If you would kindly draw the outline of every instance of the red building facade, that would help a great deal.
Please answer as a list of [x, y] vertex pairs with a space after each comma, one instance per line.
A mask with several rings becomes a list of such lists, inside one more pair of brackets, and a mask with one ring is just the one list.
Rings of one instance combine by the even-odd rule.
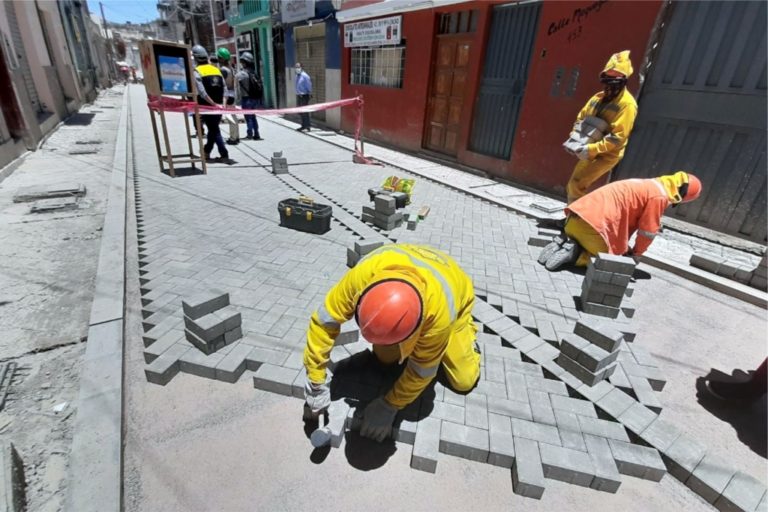
[[[559, 1], [519, 4], [479, 1], [448, 4], [435, 2], [432, 8], [375, 16], [376, 3], [338, 14], [344, 38], [345, 26], [369, 20], [384, 20], [400, 17], [401, 44], [365, 48], [342, 46], [342, 98], [362, 94], [365, 101], [364, 133], [367, 138], [410, 151], [420, 152], [486, 171], [493, 176], [560, 195], [576, 161], [561, 149], [577, 113], [590, 96], [600, 89], [599, 74], [612, 52], [630, 49], [635, 71], [628, 88], [637, 93], [639, 71], [662, 2], [625, 2], [600, 0], [579, 2]], [[342, 112], [342, 129], [351, 131], [355, 122], [352, 112]], [[366, 19], [364, 9], [374, 14]]]

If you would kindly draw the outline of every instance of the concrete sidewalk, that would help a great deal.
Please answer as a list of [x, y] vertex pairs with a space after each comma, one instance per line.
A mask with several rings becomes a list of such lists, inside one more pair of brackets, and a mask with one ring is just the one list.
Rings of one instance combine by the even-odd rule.
[[[403, 228], [375, 235], [398, 241], [430, 244], [449, 252], [472, 277], [479, 296], [514, 301], [520, 321], [527, 316], [533, 333], [551, 329], [559, 336], [570, 329], [580, 314], [566, 298], [578, 293], [583, 276], [570, 272], [548, 273], [534, 262], [539, 250], [526, 244], [537, 228], [532, 220], [456, 189], [458, 177], [449, 176], [452, 188], [423, 177], [424, 169], [414, 169], [415, 175], [391, 168], [354, 165], [348, 151], [275, 123], [261, 121], [264, 140], [229, 147], [236, 166], [210, 165], [208, 176], [167, 177], [158, 171], [142, 88], [132, 88], [137, 210], [140, 216], [140, 245], [128, 235], [126, 340], [125, 463], [125, 509], [130, 510], [293, 510], [321, 506], [337, 510], [458, 509], [506, 510], [512, 505], [534, 510], [621, 508], [625, 510], [703, 510], [709, 506], [669, 474], [658, 483], [626, 477], [616, 495], [548, 480], [543, 500], [533, 502], [512, 493], [509, 470], [441, 455], [436, 476], [409, 469], [410, 446], [399, 443], [374, 445], [351, 435], [343, 451], [313, 452], [301, 425], [301, 401], [254, 390], [249, 370], [233, 385], [180, 372], [165, 387], [146, 382], [145, 341], [152, 348], [161, 325], [168, 332], [181, 329], [180, 298], [210, 286], [225, 289], [243, 317], [243, 327], [248, 335], [268, 337], [276, 347], [295, 352], [301, 347], [309, 316], [346, 268], [346, 249], [371, 229], [359, 220], [361, 206], [369, 204], [366, 191], [393, 173], [416, 178], [414, 208], [427, 203], [433, 210], [414, 232]], [[642, 264], [648, 277], [635, 283], [637, 342], [659, 359], [668, 384], [660, 396], [665, 408], [660, 416], [703, 443], [715, 454], [765, 482], [765, 446], [754, 440], [764, 432], [765, 403], [759, 404], [732, 426], [698, 405], [695, 380], [714, 368], [755, 367], [765, 356], [763, 310]], [[318, 201], [333, 205], [336, 218], [331, 231], [318, 237], [278, 227], [277, 201], [308, 192]], [[284, 151], [292, 173], [278, 178], [267, 171], [272, 151]], [[184, 147], [181, 119], [171, 121], [175, 142]], [[395, 489], [384, 499], [372, 499], [371, 489]]]

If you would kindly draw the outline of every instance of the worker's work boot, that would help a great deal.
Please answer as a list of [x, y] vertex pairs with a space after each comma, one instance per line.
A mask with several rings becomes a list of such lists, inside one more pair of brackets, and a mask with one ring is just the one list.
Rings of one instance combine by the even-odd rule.
[[538, 264], [545, 265], [547, 261], [552, 255], [556, 251], [560, 249], [560, 248], [567, 239], [563, 234], [554, 236], [551, 243], [544, 247], [537, 260]]
[[563, 243], [561, 247], [554, 252], [548, 259], [545, 264], [545, 268], [550, 271], [558, 270], [567, 265], [575, 263], [581, 252], [581, 248], [577, 242], [572, 239], [568, 239]]

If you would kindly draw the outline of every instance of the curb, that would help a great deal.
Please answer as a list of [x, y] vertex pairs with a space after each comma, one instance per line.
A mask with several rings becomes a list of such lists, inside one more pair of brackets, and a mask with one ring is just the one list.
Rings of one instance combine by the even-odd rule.
[[[647, 253], [642, 257], [642, 262], [649, 265], [688, 279], [701, 285], [738, 299], [763, 308], [768, 308], [768, 294], [761, 291], [687, 265], [680, 264], [659, 256], [652, 256]], [[422, 174], [417, 170], [408, 169], [378, 157], [370, 157], [389, 166], [441, 184], [450, 188], [507, 209], [536, 220], [547, 220], [555, 217], [544, 214], [532, 209], [528, 209], [480, 194], [474, 191], [458, 187], [446, 181]], [[309, 132], [307, 135], [314, 138], [348, 151], [353, 152], [348, 147]], [[286, 126], [285, 122], [291, 122], [281, 118], [277, 120], [268, 118], [261, 118], [267, 121], [282, 126]], [[493, 180], [502, 185], [501, 181]]]
[[94, 297], [91, 310], [87, 343], [80, 379], [80, 388], [74, 425], [65, 510], [109, 512], [121, 510], [122, 492], [122, 424], [125, 268], [126, 190], [127, 170], [133, 156], [127, 151], [129, 113], [128, 88], [123, 92], [123, 104], [118, 125], [111, 177], [98, 264]]

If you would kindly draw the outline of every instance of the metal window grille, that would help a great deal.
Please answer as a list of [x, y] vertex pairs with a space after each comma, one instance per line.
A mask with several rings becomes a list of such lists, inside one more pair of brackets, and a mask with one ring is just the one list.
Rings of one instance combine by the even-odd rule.
[[405, 62], [405, 45], [391, 47], [373, 48], [353, 48], [351, 58], [351, 69], [350, 84], [357, 85], [367, 85], [392, 88], [402, 88]]

